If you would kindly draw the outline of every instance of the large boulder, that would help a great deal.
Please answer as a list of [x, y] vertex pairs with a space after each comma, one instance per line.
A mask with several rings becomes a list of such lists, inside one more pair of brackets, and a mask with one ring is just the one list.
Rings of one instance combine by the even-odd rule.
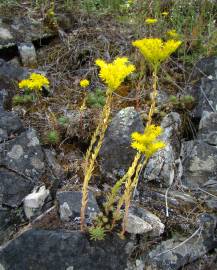
[[103, 269], [108, 270], [124, 270], [126, 267], [128, 257], [125, 250], [126, 241], [122, 240], [115, 236], [110, 236], [103, 241], [91, 242], [84, 233], [77, 231], [55, 230], [55, 231], [39, 229], [32, 229], [25, 232], [4, 246], [0, 247], [0, 269], [21, 270], [27, 269], [36, 270], [40, 269], [47, 270], [64, 270], [68, 269], [85, 270], [99, 270]]
[[100, 153], [100, 160], [101, 158], [100, 167], [102, 172], [105, 176], [110, 178], [116, 180], [116, 178], [122, 176], [126, 171], [132, 162], [136, 152], [131, 146], [131, 134], [136, 131], [140, 132], [144, 132], [144, 127], [139, 115], [133, 107], [128, 107], [121, 110], [115, 115], [110, 124], [107, 130]]

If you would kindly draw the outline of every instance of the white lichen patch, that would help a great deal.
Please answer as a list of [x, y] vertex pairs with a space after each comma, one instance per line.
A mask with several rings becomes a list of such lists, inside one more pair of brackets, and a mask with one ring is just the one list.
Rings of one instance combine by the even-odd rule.
[[5, 270], [4, 266], [1, 264], [0, 265], [0, 270]]
[[29, 147], [34, 146], [36, 146], [40, 144], [39, 140], [36, 135], [36, 132], [34, 130], [30, 130], [27, 134], [27, 138], [29, 139], [29, 142], [27, 146]]
[[212, 156], [208, 156], [206, 160], [201, 160], [199, 157], [195, 156], [190, 166], [189, 170], [192, 172], [205, 171], [209, 172], [213, 172], [215, 170], [216, 164], [216, 163], [213, 157]]
[[31, 165], [35, 168], [39, 170], [43, 169], [44, 167], [44, 162], [42, 162], [39, 158], [35, 157], [32, 157], [31, 160]]
[[4, 135], [5, 133], [5, 131], [4, 130], [0, 128], [0, 135]]
[[14, 145], [11, 150], [11, 152], [10, 150], [7, 154], [10, 158], [18, 160], [19, 159], [20, 159], [24, 152], [22, 146], [20, 145]]
[[0, 39], [7, 40], [13, 39], [13, 37], [11, 33], [10, 33], [8, 29], [1, 27], [0, 28]]
[[29, 147], [34, 146], [40, 145], [38, 144], [40, 143], [37, 137], [32, 137], [30, 140], [30, 141], [27, 146]]

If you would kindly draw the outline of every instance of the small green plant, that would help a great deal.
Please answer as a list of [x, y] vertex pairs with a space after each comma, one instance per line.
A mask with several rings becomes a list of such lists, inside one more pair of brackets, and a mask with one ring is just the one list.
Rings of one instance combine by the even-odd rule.
[[90, 227], [88, 230], [90, 235], [90, 239], [95, 241], [100, 240], [104, 240], [105, 236], [105, 229], [102, 227], [96, 226], [98, 227]]
[[48, 131], [46, 138], [48, 142], [49, 143], [53, 145], [54, 145], [58, 144], [60, 140], [60, 136], [58, 131], [56, 130], [50, 130], [52, 131]]
[[29, 104], [33, 103], [35, 99], [33, 95], [23, 94], [25, 95], [15, 95], [12, 100], [13, 104], [13, 105], [17, 106], [15, 105], [22, 105]]
[[169, 98], [169, 104], [170, 102], [172, 106], [179, 109], [188, 109], [192, 108], [195, 102], [195, 98], [194, 97], [190, 95], [186, 95], [179, 97], [172, 95]]
[[102, 90], [97, 88], [94, 92], [92, 92], [88, 93], [87, 97], [86, 102], [89, 107], [101, 108], [105, 105], [106, 99], [105, 94]]
[[67, 117], [63, 116], [62, 116], [58, 118], [58, 124], [62, 127], [67, 127], [68, 123], [69, 123], [69, 119]]

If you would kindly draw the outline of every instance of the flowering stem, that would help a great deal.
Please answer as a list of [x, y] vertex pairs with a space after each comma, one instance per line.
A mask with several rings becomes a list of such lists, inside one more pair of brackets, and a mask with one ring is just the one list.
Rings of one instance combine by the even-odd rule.
[[152, 119], [155, 109], [156, 105], [157, 89], [157, 83], [158, 79], [157, 74], [157, 68], [154, 68], [153, 75], [152, 74], [153, 80], [153, 91], [151, 97], [151, 107], [149, 111], [147, 126], [151, 125]]
[[125, 202], [125, 212], [122, 225], [122, 230], [120, 234], [121, 237], [123, 237], [126, 230], [127, 223], [128, 219], [128, 215], [130, 204], [131, 199], [134, 188], [137, 186], [139, 178], [139, 174], [142, 168], [142, 167], [146, 165], [149, 158], [146, 158], [144, 162], [140, 162], [137, 167], [135, 173], [135, 175], [129, 186], [126, 188], [124, 196]]
[[[108, 92], [107, 97], [105, 105], [103, 108], [103, 110], [100, 122], [99, 123], [91, 139], [91, 141], [85, 156], [84, 161], [84, 175], [86, 172], [89, 161], [93, 148], [94, 144], [95, 144], [100, 133], [102, 134], [102, 130], [103, 122], [105, 121], [105, 117], [107, 113], [109, 107], [110, 110], [112, 99], [112, 93], [111, 93], [107, 90], [109, 93]], [[108, 116], [109, 118], [109, 115]]]
[[116, 209], [113, 214], [113, 217], [111, 229], [113, 229], [117, 220], [118, 220], [120, 216], [120, 212], [121, 208], [123, 205], [125, 201], [125, 198], [127, 191], [130, 187], [131, 183], [131, 179], [135, 171], [139, 160], [141, 156], [141, 153], [139, 152], [137, 152], [131, 165], [128, 169], [128, 170], [124, 176], [123, 177], [125, 181], [126, 179], [125, 186], [125, 191], [123, 196], [121, 196], [118, 202]]
[[[88, 150], [86, 157], [85, 162], [87, 162], [85, 165], [85, 174], [84, 181], [82, 189], [82, 204], [80, 213], [81, 223], [81, 231], [84, 231], [85, 227], [85, 212], [88, 200], [88, 185], [92, 175], [94, 169], [94, 165], [97, 157], [99, 153], [104, 137], [104, 135], [108, 125], [111, 108], [112, 94], [112, 92], [107, 95], [107, 98], [106, 103], [103, 109], [102, 115], [102, 119], [97, 128], [95, 132], [91, 141], [91, 144]], [[94, 143], [96, 142], [97, 138], [99, 134], [99, 138], [97, 143], [94, 149], [93, 148]]]

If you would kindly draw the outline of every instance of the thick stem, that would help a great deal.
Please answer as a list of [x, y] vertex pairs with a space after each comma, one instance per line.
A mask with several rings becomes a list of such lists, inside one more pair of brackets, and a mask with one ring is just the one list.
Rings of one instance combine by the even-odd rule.
[[104, 135], [108, 125], [110, 113], [111, 109], [112, 93], [107, 96], [107, 98], [106, 103], [103, 109], [102, 118], [102, 120], [97, 128], [97, 132], [99, 132], [99, 138], [97, 144], [93, 150], [92, 150], [94, 142], [95, 140], [95, 143], [97, 139], [97, 135], [95, 133], [94, 136], [95, 136], [93, 140], [91, 140], [92, 145], [91, 148], [88, 153], [88, 160], [84, 161], [88, 162], [85, 166], [85, 174], [84, 181], [82, 189], [82, 204], [80, 213], [81, 223], [81, 231], [84, 231], [85, 227], [85, 212], [88, 200], [88, 185], [92, 175], [92, 173], [94, 169], [95, 162], [100, 150], [104, 137]]
[[111, 225], [112, 229], [113, 229], [117, 220], [120, 215], [120, 210], [124, 203], [126, 190], [130, 187], [131, 183], [131, 179], [133, 175], [134, 174], [139, 160], [141, 156], [141, 153], [139, 152], [137, 152], [131, 165], [128, 169], [127, 173], [123, 176], [126, 180], [125, 185], [125, 192], [123, 196], [121, 196], [118, 202], [116, 209], [113, 214], [112, 227]]
[[130, 181], [128, 185], [126, 187], [124, 194], [125, 210], [122, 226], [122, 230], [120, 234], [121, 237], [123, 237], [126, 230], [128, 220], [128, 216], [130, 204], [131, 199], [134, 188], [136, 187], [138, 183], [140, 170], [142, 169], [142, 167], [146, 165], [148, 160], [148, 158], [146, 158], [144, 162], [145, 163], [139, 163], [135, 171], [135, 175], [132, 181]]
[[[106, 114], [108, 110], [109, 107], [109, 111], [110, 110], [112, 99], [112, 94], [113, 93], [107, 95], [107, 97], [105, 107], [104, 105], [102, 114], [101, 119], [93, 135], [92, 136], [91, 141], [85, 156], [84, 161], [84, 174], [86, 174], [86, 172], [90, 158], [91, 154], [93, 150], [93, 147], [97, 140], [97, 138], [102, 131], [103, 122], [105, 121]], [[108, 116], [109, 118], [109, 115]]]
[[153, 72], [153, 91], [151, 97], [151, 107], [149, 111], [147, 126], [150, 125], [151, 125], [153, 115], [155, 111], [156, 104], [157, 90], [157, 79], [158, 81], [157, 73], [157, 69], [155, 68]]

